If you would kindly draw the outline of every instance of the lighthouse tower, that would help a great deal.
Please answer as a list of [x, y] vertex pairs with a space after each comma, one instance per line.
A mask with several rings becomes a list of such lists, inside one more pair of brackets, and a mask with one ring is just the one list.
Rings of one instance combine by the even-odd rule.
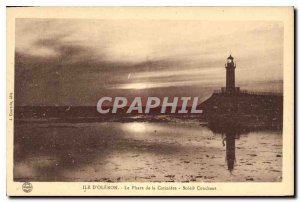
[[227, 64], [225, 64], [226, 72], [226, 86], [225, 91], [230, 94], [234, 93], [240, 89], [238, 88], [236, 88], [235, 85], [235, 70], [236, 66], [233, 60], [234, 58], [230, 55], [227, 59]]

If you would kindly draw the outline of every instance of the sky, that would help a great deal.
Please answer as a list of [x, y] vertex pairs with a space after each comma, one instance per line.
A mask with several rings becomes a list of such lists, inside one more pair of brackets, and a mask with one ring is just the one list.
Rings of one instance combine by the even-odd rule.
[[95, 106], [100, 97], [107, 96], [123, 96], [128, 98], [153, 96], [158, 97], [199, 97], [200, 102], [208, 98], [214, 91], [225, 85], [225, 62], [231, 52], [236, 64], [236, 85], [246, 90], [270, 92], [282, 92], [283, 80], [283, 26], [280, 22], [264, 21], [208, 21], [164, 20], [115, 20], [59, 19], [16, 19], [15, 64], [15, 99], [16, 105], [46, 106]]

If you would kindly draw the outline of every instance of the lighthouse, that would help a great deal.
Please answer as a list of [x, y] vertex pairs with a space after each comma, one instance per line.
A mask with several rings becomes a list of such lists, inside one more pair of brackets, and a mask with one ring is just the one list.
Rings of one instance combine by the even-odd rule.
[[222, 93], [234, 94], [235, 93], [239, 92], [240, 88], [235, 86], [235, 72], [236, 64], [234, 62], [234, 58], [230, 55], [227, 59], [227, 63], [225, 64], [226, 74], [226, 87], [222, 87], [221, 89]]
[[230, 55], [227, 59], [227, 64], [225, 64], [226, 72], [226, 91], [227, 93], [231, 93], [235, 92], [235, 70], [236, 66], [233, 60], [234, 58]]

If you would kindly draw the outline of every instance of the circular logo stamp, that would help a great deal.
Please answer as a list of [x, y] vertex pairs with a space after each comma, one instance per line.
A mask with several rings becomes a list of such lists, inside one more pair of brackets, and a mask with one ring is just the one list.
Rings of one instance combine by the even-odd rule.
[[27, 193], [31, 192], [33, 188], [32, 184], [29, 182], [24, 182], [22, 186], [22, 190]]

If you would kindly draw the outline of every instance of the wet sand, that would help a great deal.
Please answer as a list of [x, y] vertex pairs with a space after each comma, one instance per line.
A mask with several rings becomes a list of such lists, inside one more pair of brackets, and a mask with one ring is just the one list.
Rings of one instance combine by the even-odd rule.
[[282, 132], [262, 131], [239, 135], [234, 141], [234, 151], [235, 159], [233, 171], [228, 171], [228, 162], [226, 158], [226, 136], [221, 134], [215, 134], [206, 127], [195, 121], [187, 122], [178, 121], [166, 123], [133, 122], [123, 123], [113, 122], [91, 123], [47, 123], [39, 122], [15, 124], [14, 169], [14, 181], [72, 181], [133, 182], [226, 182], [233, 181], [242, 182], [246, 181], [265, 182], [281, 181], [282, 155]]

